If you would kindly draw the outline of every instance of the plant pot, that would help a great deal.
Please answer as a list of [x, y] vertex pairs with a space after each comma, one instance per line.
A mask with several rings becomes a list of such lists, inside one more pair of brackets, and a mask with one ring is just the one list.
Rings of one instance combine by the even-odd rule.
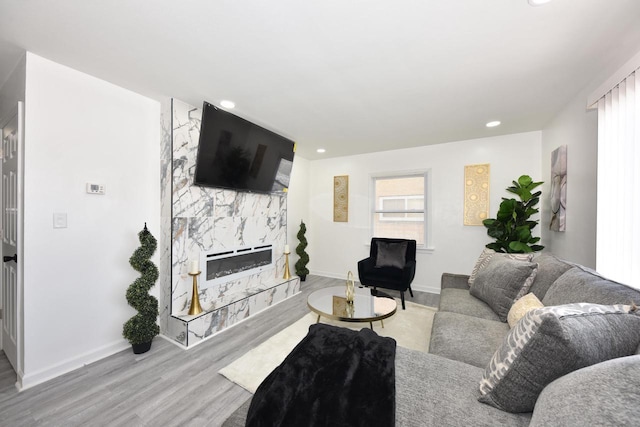
[[306, 281], [306, 275], [303, 275], [299, 276], [301, 281], [303, 282]]
[[150, 350], [152, 342], [153, 341], [137, 344], [132, 344], [132, 349], [134, 354], [141, 354], [146, 352]]

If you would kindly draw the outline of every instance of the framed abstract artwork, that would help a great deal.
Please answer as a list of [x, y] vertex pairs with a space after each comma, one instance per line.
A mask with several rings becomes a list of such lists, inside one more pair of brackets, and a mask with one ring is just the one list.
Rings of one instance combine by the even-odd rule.
[[565, 145], [559, 147], [551, 153], [551, 193], [550, 197], [551, 213], [551, 220], [548, 228], [553, 231], [565, 231], [566, 227], [566, 196], [567, 174], [567, 146]]
[[478, 164], [474, 165], [469, 165], [465, 166], [464, 173], [465, 184], [464, 193], [464, 213], [463, 224], [476, 226], [483, 225], [482, 221], [488, 218], [490, 205], [489, 200], [490, 178], [490, 164]]
[[334, 176], [334, 201], [333, 218], [334, 222], [348, 222], [348, 202], [349, 178], [347, 174], [343, 176]]

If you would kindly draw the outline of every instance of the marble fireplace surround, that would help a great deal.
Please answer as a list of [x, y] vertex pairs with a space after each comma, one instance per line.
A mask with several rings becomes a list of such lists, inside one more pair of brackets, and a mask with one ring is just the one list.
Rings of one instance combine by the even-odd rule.
[[[185, 347], [190, 347], [252, 315], [300, 292], [300, 278], [282, 279], [284, 268], [284, 248], [286, 243], [287, 205], [286, 193], [261, 194], [192, 186], [199, 136], [202, 110], [171, 98], [162, 104], [161, 207], [160, 312], [161, 333]], [[188, 315], [192, 292], [192, 277], [188, 275], [190, 260], [200, 260], [201, 270], [205, 265], [205, 254], [209, 252], [226, 252], [249, 247], [259, 247], [272, 244], [272, 267], [259, 268], [248, 274], [233, 276], [227, 281], [206, 281], [206, 270], [199, 277], [199, 299], [204, 312], [196, 316]]]

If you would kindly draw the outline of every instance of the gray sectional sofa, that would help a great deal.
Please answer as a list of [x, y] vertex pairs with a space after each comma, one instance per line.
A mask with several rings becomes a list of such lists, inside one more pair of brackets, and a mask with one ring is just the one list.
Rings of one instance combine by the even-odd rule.
[[[545, 309], [529, 311], [512, 329], [500, 319], [491, 305], [473, 296], [468, 284], [469, 276], [444, 273], [442, 277], [439, 311], [435, 315], [432, 329], [429, 354], [398, 347], [396, 354], [396, 426], [534, 426], [637, 425], [640, 400], [640, 310], [634, 310], [633, 303], [640, 304], [640, 291], [606, 279], [590, 269], [559, 259], [544, 252], [532, 260], [537, 272], [529, 290], [544, 304]], [[224, 426], [243, 426], [249, 401], [225, 422]], [[489, 393], [485, 395], [480, 391], [480, 383], [490, 384]], [[513, 353], [513, 344], [522, 339], [520, 353]], [[477, 277], [491, 283], [491, 277]], [[505, 368], [504, 358], [512, 364]]]

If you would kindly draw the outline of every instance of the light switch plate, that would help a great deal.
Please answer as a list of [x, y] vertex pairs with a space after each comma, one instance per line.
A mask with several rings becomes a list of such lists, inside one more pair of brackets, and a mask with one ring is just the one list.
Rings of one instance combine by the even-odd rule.
[[53, 228], [67, 228], [67, 214], [65, 213], [54, 213], [53, 216]]

